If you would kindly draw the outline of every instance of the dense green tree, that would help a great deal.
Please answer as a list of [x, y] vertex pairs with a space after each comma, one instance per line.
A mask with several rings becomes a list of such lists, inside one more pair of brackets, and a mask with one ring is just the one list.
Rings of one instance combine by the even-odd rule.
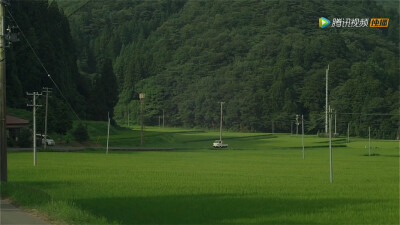
[[102, 66], [101, 73], [96, 75], [94, 82], [89, 104], [89, 111], [93, 119], [100, 120], [107, 120], [108, 114], [113, 119], [113, 111], [118, 99], [118, 88], [116, 78], [113, 71], [111, 59], [106, 59], [102, 61]]
[[78, 123], [74, 129], [72, 130], [72, 134], [75, 140], [79, 142], [83, 142], [89, 140], [89, 137], [87, 129], [82, 123]]
[[[398, 10], [390, 10], [386, 2], [366, 1], [319, 2], [311, 1], [200, 1], [196, 0], [178, 1], [163, 0], [159, 1], [121, 1], [103, 2], [91, 1], [89, 5], [70, 17], [73, 36], [78, 46], [79, 71], [92, 81], [90, 115], [96, 119], [105, 119], [107, 110], [114, 107], [115, 120], [126, 123], [128, 107], [131, 113], [131, 121], [139, 121], [139, 105], [138, 93], [145, 92], [146, 123], [155, 124], [159, 115], [165, 109], [168, 125], [179, 126], [217, 128], [219, 121], [219, 101], [224, 101], [225, 127], [236, 130], [249, 131], [271, 131], [271, 121], [276, 121], [275, 131], [288, 132], [296, 114], [304, 114], [307, 121], [306, 130], [315, 133], [324, 129], [325, 95], [325, 70], [329, 64], [329, 97], [331, 106], [338, 111], [340, 133], [346, 129], [349, 121], [355, 134], [364, 136], [366, 127], [372, 126], [374, 136], [383, 137], [384, 132], [393, 139], [397, 126], [393, 116], [368, 116], [373, 112], [394, 114], [398, 108], [398, 75], [399, 59]], [[322, 15], [331, 18], [352, 18], [391, 17], [389, 28], [318, 28], [318, 18]], [[111, 104], [102, 106], [110, 92], [101, 85], [103, 61], [107, 58], [111, 59], [118, 89], [118, 102], [115, 107]], [[66, 12], [73, 11], [79, 4], [60, 1]]]
[[[43, 87], [48, 87], [53, 88], [52, 96], [49, 101], [48, 124], [48, 131], [64, 134], [72, 127], [73, 113], [71, 108], [81, 116], [85, 114], [86, 108], [85, 104], [89, 89], [87, 78], [81, 75], [78, 71], [75, 45], [72, 39], [69, 22], [61, 9], [59, 9], [57, 1], [38, 0], [36, 1], [11, 1], [11, 5], [6, 5], [6, 24], [13, 26], [17, 26], [21, 30], [12, 29], [19, 32], [19, 42], [14, 43], [6, 49], [7, 77], [7, 105], [11, 107], [22, 108], [27, 108], [26, 103], [31, 101], [31, 97], [26, 96], [26, 92], [41, 92]], [[37, 102], [44, 106], [37, 109], [37, 118], [38, 132], [44, 132], [44, 125], [45, 105], [44, 98], [40, 97]], [[51, 79], [58, 85], [56, 87]]]

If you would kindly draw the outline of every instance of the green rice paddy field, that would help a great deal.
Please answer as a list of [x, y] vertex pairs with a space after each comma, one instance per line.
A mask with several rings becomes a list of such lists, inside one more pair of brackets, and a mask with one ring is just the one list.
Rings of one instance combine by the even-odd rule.
[[[219, 133], [197, 130], [147, 128], [145, 137], [146, 147], [176, 147], [175, 151], [161, 152], [110, 152], [107, 156], [104, 150], [92, 149], [82, 152], [72, 153], [38, 152], [38, 166], [32, 166], [32, 153], [8, 153], [9, 182], [1, 186], [2, 195], [7, 196], [22, 207], [28, 209], [36, 209], [57, 223], [80, 224], [227, 224], [235, 223], [248, 224], [399, 224], [399, 141], [372, 140], [372, 156], [368, 156], [368, 140], [352, 138], [349, 144], [345, 138], [334, 139], [333, 158], [334, 182], [330, 184], [328, 139], [309, 136], [305, 137], [306, 148], [304, 161], [302, 157], [301, 135], [224, 132], [224, 139], [229, 145], [229, 149], [215, 150], [210, 147], [214, 139], [219, 139]], [[112, 130], [109, 146], [138, 146], [140, 134], [137, 129]], [[105, 138], [93, 128], [90, 132], [93, 140], [105, 144]]]

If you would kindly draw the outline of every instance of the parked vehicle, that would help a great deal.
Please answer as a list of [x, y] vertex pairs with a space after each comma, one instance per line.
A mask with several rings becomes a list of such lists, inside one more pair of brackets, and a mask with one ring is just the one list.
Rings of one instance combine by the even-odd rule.
[[213, 147], [216, 148], [227, 148], [228, 146], [228, 144], [224, 144], [222, 140], [215, 140], [213, 144]]
[[46, 145], [49, 146], [55, 146], [55, 142], [54, 139], [53, 139], [49, 136], [47, 135], [45, 139], [45, 135], [41, 134], [36, 134], [37, 142], [38, 143], [42, 143], [40, 144], [44, 145], [46, 141]]

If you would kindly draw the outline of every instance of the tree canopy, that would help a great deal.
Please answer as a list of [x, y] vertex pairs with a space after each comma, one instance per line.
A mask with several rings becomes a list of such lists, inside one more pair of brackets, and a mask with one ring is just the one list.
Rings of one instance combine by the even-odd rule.
[[[105, 120], [108, 111], [113, 111], [114, 120], [124, 124], [129, 110], [131, 121], [138, 121], [140, 92], [146, 93], [145, 106], [146, 124], [158, 124], [158, 116], [165, 112], [167, 125], [174, 126], [217, 128], [219, 123], [219, 102], [224, 100], [224, 126], [232, 130], [251, 131], [271, 131], [271, 123], [275, 125], [275, 132], [288, 132], [297, 114], [303, 114], [307, 122], [307, 132], [315, 133], [324, 129], [325, 93], [325, 71], [329, 64], [329, 93], [330, 105], [338, 114], [338, 130], [342, 133], [350, 122], [353, 135], [365, 135], [369, 125], [375, 137], [394, 137], [398, 131], [399, 83], [399, 11], [391, 2], [361, 1], [273, 1], [169, 0], [147, 1], [67, 1], [59, 0], [58, 3], [68, 17], [73, 44], [69, 35], [53, 39], [56, 32], [50, 32], [41, 39], [32, 42], [37, 49], [43, 49], [41, 54], [60, 74], [70, 72], [70, 76], [59, 76], [58, 80], [75, 93], [74, 106], [82, 109], [88, 118]], [[390, 18], [389, 28], [318, 28], [318, 19], [321, 15], [327, 18]], [[69, 33], [67, 17], [60, 15], [63, 26], [59, 32]], [[31, 20], [24, 26], [33, 36], [44, 28], [29, 29]], [[52, 21], [35, 22], [36, 26], [53, 23], [52, 30], [60, 22]], [[27, 82], [40, 84], [39, 76], [30, 76]], [[17, 88], [24, 89], [24, 79], [12, 83]], [[55, 43], [49, 47], [39, 47], [56, 39], [65, 45]], [[37, 65], [31, 65], [30, 73], [39, 73], [40, 69]], [[69, 68], [57, 66], [63, 61], [72, 63]], [[28, 53], [23, 55], [28, 63], [35, 64]], [[71, 52], [67, 58], [57, 55], [65, 52]], [[46, 11], [60, 11], [54, 5]], [[81, 100], [88, 104], [77, 104]], [[34, 14], [28, 10], [25, 14]]]

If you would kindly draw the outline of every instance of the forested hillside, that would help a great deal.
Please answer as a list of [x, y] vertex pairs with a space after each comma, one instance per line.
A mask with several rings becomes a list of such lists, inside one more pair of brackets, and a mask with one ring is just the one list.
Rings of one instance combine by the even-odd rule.
[[[77, 58], [74, 44], [70, 32], [69, 23], [62, 11], [60, 11], [56, 2], [49, 4], [47, 0], [36, 0], [34, 1], [11, 1], [11, 4], [7, 5], [5, 13], [6, 19], [6, 27], [14, 27], [13, 31], [17, 33], [20, 40], [14, 43], [6, 48], [7, 80], [7, 105], [12, 108], [31, 109], [27, 107], [27, 103], [32, 104], [32, 96], [27, 97], [26, 92], [42, 92], [43, 87], [54, 88], [50, 98], [49, 117], [49, 132], [65, 133], [72, 125], [73, 113], [69, 107], [67, 102], [63, 98], [60, 91], [56, 88], [41, 64], [45, 67], [52, 78], [59, 87], [65, 97], [77, 113], [83, 115], [86, 110], [86, 100], [84, 96], [88, 88], [83, 84], [84, 77], [79, 74], [76, 62]], [[38, 132], [44, 132], [44, 107], [37, 108], [38, 118]], [[38, 104], [44, 105], [44, 98], [42, 97], [37, 100]], [[31, 46], [35, 52], [31, 51]]]
[[[338, 131], [343, 134], [349, 121], [353, 135], [366, 135], [369, 125], [375, 137], [395, 138], [397, 132], [399, 101], [399, 21], [398, 8], [385, 7], [385, 1], [378, 4], [374, 1], [229, 1], [218, 0], [210, 1], [189, 0], [185, 1], [163, 0], [157, 1], [59, 1], [70, 21], [72, 34], [78, 50], [78, 65], [80, 73], [89, 78], [95, 90], [94, 96], [89, 96], [88, 113], [99, 119], [104, 119], [106, 108], [118, 102], [114, 110], [114, 120], [125, 124], [129, 110], [131, 121], [138, 121], [139, 104], [138, 93], [146, 92], [146, 124], [158, 124], [158, 116], [165, 110], [167, 125], [176, 126], [216, 128], [219, 122], [219, 102], [224, 100], [224, 126], [232, 130], [253, 131], [271, 131], [272, 120], [276, 131], [289, 131], [296, 114], [304, 114], [307, 121], [306, 130], [311, 133], [324, 130], [325, 84], [325, 71], [329, 64], [329, 95], [331, 107], [337, 111]], [[390, 18], [389, 28], [318, 28], [318, 19], [321, 15], [327, 18]], [[101, 71], [109, 58], [117, 83], [107, 87], [110, 82], [101, 82]]]

